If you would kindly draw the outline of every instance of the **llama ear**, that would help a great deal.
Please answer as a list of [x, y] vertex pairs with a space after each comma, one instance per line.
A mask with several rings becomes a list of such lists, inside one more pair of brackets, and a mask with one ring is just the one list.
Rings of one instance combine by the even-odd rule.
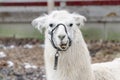
[[86, 17], [83, 16], [78, 14], [72, 14], [75, 20], [77, 26], [81, 28], [81, 26], [84, 26], [85, 21], [87, 21]]
[[36, 28], [42, 33], [45, 28], [45, 23], [47, 19], [47, 16], [42, 16], [44, 17], [39, 17], [33, 20], [32, 22], [32, 26]]

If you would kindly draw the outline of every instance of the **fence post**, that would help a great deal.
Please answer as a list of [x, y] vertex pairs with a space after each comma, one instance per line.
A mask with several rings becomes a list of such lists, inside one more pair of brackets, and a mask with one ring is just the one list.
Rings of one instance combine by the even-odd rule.
[[48, 0], [48, 5], [47, 3], [48, 9], [48, 13], [49, 13], [54, 10], [54, 0]]

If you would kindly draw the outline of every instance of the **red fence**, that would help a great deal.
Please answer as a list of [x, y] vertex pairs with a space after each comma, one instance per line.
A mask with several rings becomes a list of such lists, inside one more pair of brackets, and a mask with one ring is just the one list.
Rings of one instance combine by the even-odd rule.
[[[94, 5], [120, 5], [120, 0], [100, 0], [98, 1], [94, 0], [88, 1], [90, 0], [86, 1], [76, 1], [72, 0], [74, 1], [65, 1], [66, 6], [81, 6]], [[47, 2], [45, 1], [46, 2], [41, 1], [43, 2], [0, 2], [0, 6], [47, 6]], [[55, 6], [60, 6], [61, 1], [55, 1]]]

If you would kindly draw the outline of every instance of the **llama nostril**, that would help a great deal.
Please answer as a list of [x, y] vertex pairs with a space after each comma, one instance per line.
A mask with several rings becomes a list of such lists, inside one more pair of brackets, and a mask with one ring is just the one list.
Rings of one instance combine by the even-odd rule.
[[59, 35], [58, 38], [62, 40], [65, 38], [65, 35]]

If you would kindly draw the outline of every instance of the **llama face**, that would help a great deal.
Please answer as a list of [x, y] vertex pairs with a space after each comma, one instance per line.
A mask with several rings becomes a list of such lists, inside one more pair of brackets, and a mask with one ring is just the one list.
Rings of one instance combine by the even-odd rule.
[[46, 32], [47, 38], [49, 38], [49, 39], [54, 47], [55, 47], [60, 50], [66, 50], [71, 46], [74, 36], [74, 27], [76, 27], [75, 21], [73, 17], [69, 17], [72, 15], [70, 14], [69, 14], [66, 12], [62, 13], [52, 13], [49, 17], [49, 19], [47, 19]]
[[74, 24], [72, 23], [68, 23], [68, 24], [60, 22], [56, 23], [57, 24], [53, 23], [49, 23], [47, 31], [48, 34], [46, 34], [53, 45], [55, 47], [60, 50], [66, 50], [70, 47], [73, 37], [74, 34], [72, 33], [74, 32], [73, 28], [72, 28]]
[[83, 25], [85, 20], [87, 19], [85, 17], [80, 15], [67, 12], [67, 11], [62, 10], [60, 11], [53, 11], [51, 14], [43, 16], [44, 17], [39, 17], [32, 21], [32, 25], [36, 27], [38, 30], [42, 32], [43, 27], [45, 30], [45, 36], [46, 36], [45, 38], [49, 39], [51, 42], [53, 46], [54, 47], [59, 49], [60, 50], [66, 50], [70, 47], [71, 43], [74, 39], [75, 38], [74, 33], [76, 29], [77, 28]]

